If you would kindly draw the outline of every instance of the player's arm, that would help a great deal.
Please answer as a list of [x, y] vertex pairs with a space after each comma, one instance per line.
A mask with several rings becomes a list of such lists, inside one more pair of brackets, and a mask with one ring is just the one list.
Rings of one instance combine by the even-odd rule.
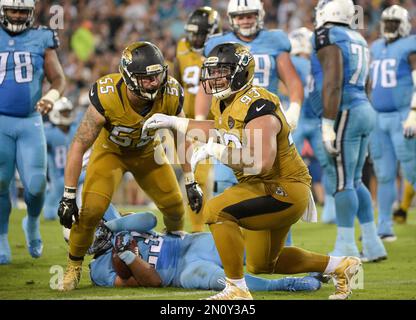
[[290, 58], [290, 54], [287, 52], [283, 52], [277, 57], [276, 61], [280, 78], [284, 84], [287, 89], [290, 102], [289, 107], [285, 113], [287, 121], [292, 129], [296, 129], [300, 113], [301, 107], [304, 97], [304, 91], [302, 83], [300, 78]]
[[50, 89], [39, 101], [36, 106], [38, 111], [42, 114], [46, 114], [53, 108], [53, 104], [58, 100], [63, 93], [65, 88], [65, 76], [62, 67], [60, 63], [55, 49], [46, 49], [45, 53], [44, 62], [44, 66], [45, 74], [47, 79], [51, 85]]
[[334, 142], [336, 138], [336, 134], [334, 130], [334, 126], [340, 103], [341, 103], [343, 79], [343, 60], [342, 53], [339, 47], [335, 45], [327, 45], [327, 46], [320, 48], [317, 53], [323, 72], [323, 82], [322, 95], [323, 107], [322, 130], [322, 136], [325, 147], [328, 153], [334, 156], [340, 152], [334, 146]]
[[195, 119], [198, 120], [205, 120], [207, 117], [209, 113], [212, 97], [211, 95], [207, 95], [203, 87], [202, 83], [200, 83], [198, 92], [197, 93], [195, 100]]
[[76, 190], [82, 167], [82, 158], [85, 153], [93, 144], [105, 123], [105, 117], [97, 111], [97, 110], [94, 106], [90, 105], [86, 111], [84, 116], [73, 139], [67, 155], [64, 177], [65, 184], [63, 196], [59, 204], [58, 215], [60, 219], [60, 223], [67, 228], [72, 228], [73, 218], [78, 221], [78, 208], [76, 202]]
[[173, 62], [173, 77], [183, 86], [181, 73], [180, 68], [179, 62], [177, 58], [175, 58]]
[[118, 276], [116, 276], [114, 284], [115, 287], [158, 287], [162, 286], [162, 280], [158, 272], [148, 263], [142, 259], [137, 255], [134, 260], [131, 264], [127, 265], [131, 272], [133, 276], [126, 280], [123, 279]]
[[409, 54], [408, 60], [409, 64], [409, 65], [412, 71], [413, 89], [413, 94], [410, 107], [410, 111], [407, 118], [403, 124], [403, 132], [405, 137], [408, 138], [413, 138], [416, 134], [416, 52]]

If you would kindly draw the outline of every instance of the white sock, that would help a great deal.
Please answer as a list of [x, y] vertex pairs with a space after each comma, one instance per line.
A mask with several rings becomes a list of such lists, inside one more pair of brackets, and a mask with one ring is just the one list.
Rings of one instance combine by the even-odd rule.
[[237, 279], [232, 279], [226, 278], [226, 280], [237, 286], [239, 288], [243, 290], [248, 290], [246, 283], [245, 278]]
[[334, 272], [336, 268], [339, 264], [345, 257], [344, 256], [340, 257], [330, 256], [330, 258], [327, 266], [324, 272], [326, 274], [328, 274]]

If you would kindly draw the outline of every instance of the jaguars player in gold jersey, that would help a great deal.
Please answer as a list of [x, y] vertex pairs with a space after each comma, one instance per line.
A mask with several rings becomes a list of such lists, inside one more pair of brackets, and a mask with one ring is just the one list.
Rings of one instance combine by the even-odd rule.
[[[201, 80], [206, 93], [214, 96], [211, 110], [214, 115], [215, 121], [199, 121], [158, 114], [153, 115], [143, 126], [144, 131], [160, 128], [170, 128], [190, 133], [199, 128], [207, 134], [211, 131], [210, 140], [193, 153], [191, 163], [193, 167], [200, 161], [213, 157], [235, 170], [238, 184], [225, 190], [222, 194], [208, 201], [203, 210], [212, 233], [226, 274], [226, 289], [208, 299], [252, 299], [243, 277], [244, 246], [246, 250], [246, 260], [247, 270], [252, 273], [273, 273], [288, 274], [310, 272], [319, 272], [331, 275], [336, 279], [336, 292], [328, 298], [333, 299], [346, 299], [351, 293], [351, 280], [360, 269], [361, 261], [354, 257], [335, 257], [317, 254], [295, 247], [283, 247], [291, 225], [295, 224], [305, 213], [310, 213], [315, 209], [311, 196], [311, 178], [305, 165], [296, 150], [290, 134], [290, 128], [281, 107], [278, 97], [263, 88], [252, 85], [254, 70], [254, 58], [245, 46], [235, 43], [225, 43], [214, 47], [203, 64]], [[214, 138], [219, 135], [219, 144]], [[261, 139], [257, 138], [260, 131]]]
[[[186, 37], [181, 39], [178, 43], [176, 53], [176, 59], [174, 63], [174, 76], [184, 88], [184, 111], [187, 118], [195, 119], [195, 98], [199, 88], [199, 80], [202, 64], [204, 59], [202, 53], [206, 39], [211, 35], [222, 32], [220, 16], [218, 12], [210, 7], [206, 6], [195, 9], [189, 16], [185, 27]], [[210, 176], [212, 165], [208, 164], [200, 164], [195, 172], [195, 177], [201, 187], [204, 194], [204, 198], [210, 198], [213, 190], [213, 180]], [[203, 216], [194, 212], [189, 206], [185, 206], [186, 214], [190, 219], [192, 232], [199, 232], [203, 231], [205, 222], [203, 220]]]
[[[161, 146], [153, 146], [154, 133], [142, 134], [141, 129], [145, 120], [155, 113], [183, 117], [183, 89], [175, 79], [168, 76], [167, 68], [162, 52], [151, 42], [137, 42], [130, 45], [123, 51], [119, 68], [119, 73], [106, 75], [98, 80], [90, 90], [90, 105], [87, 110], [70, 147], [65, 170], [65, 191], [58, 210], [61, 224], [71, 229], [68, 264], [64, 277], [62, 290], [66, 291], [74, 289], [79, 283], [83, 258], [92, 242], [95, 229], [107, 208], [117, 187], [126, 171], [130, 171], [143, 190], [150, 196], [162, 213], [167, 232], [179, 233], [184, 227], [184, 208], [180, 189], [173, 170]], [[202, 191], [194, 179], [189, 163], [184, 163], [183, 167], [188, 198], [191, 208], [197, 212], [202, 208]], [[79, 215], [75, 200], [76, 187], [80, 174], [83, 154], [93, 145], [93, 149], [87, 169], [82, 194], [82, 207]]]

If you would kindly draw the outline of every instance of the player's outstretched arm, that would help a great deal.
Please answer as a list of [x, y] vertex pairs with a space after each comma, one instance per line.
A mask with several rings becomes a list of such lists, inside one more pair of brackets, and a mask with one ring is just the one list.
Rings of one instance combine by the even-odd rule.
[[407, 118], [403, 124], [403, 133], [406, 138], [412, 138], [416, 136], [416, 53], [411, 53], [408, 58], [412, 73], [413, 85], [414, 87], [412, 101], [411, 99], [410, 111]]
[[45, 52], [44, 66], [45, 74], [47, 79], [51, 85], [50, 89], [38, 102], [36, 106], [37, 110], [43, 115], [48, 113], [53, 108], [53, 104], [58, 100], [63, 93], [65, 88], [66, 81], [65, 80], [65, 76], [57, 55], [56, 50], [52, 49], [47, 49]]

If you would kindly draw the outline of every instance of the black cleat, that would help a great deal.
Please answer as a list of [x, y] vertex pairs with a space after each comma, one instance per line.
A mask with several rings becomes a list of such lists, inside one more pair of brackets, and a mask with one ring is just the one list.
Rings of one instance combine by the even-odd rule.
[[400, 208], [396, 210], [395, 210], [393, 214], [393, 220], [398, 224], [405, 224], [407, 219], [407, 211], [404, 210]]

